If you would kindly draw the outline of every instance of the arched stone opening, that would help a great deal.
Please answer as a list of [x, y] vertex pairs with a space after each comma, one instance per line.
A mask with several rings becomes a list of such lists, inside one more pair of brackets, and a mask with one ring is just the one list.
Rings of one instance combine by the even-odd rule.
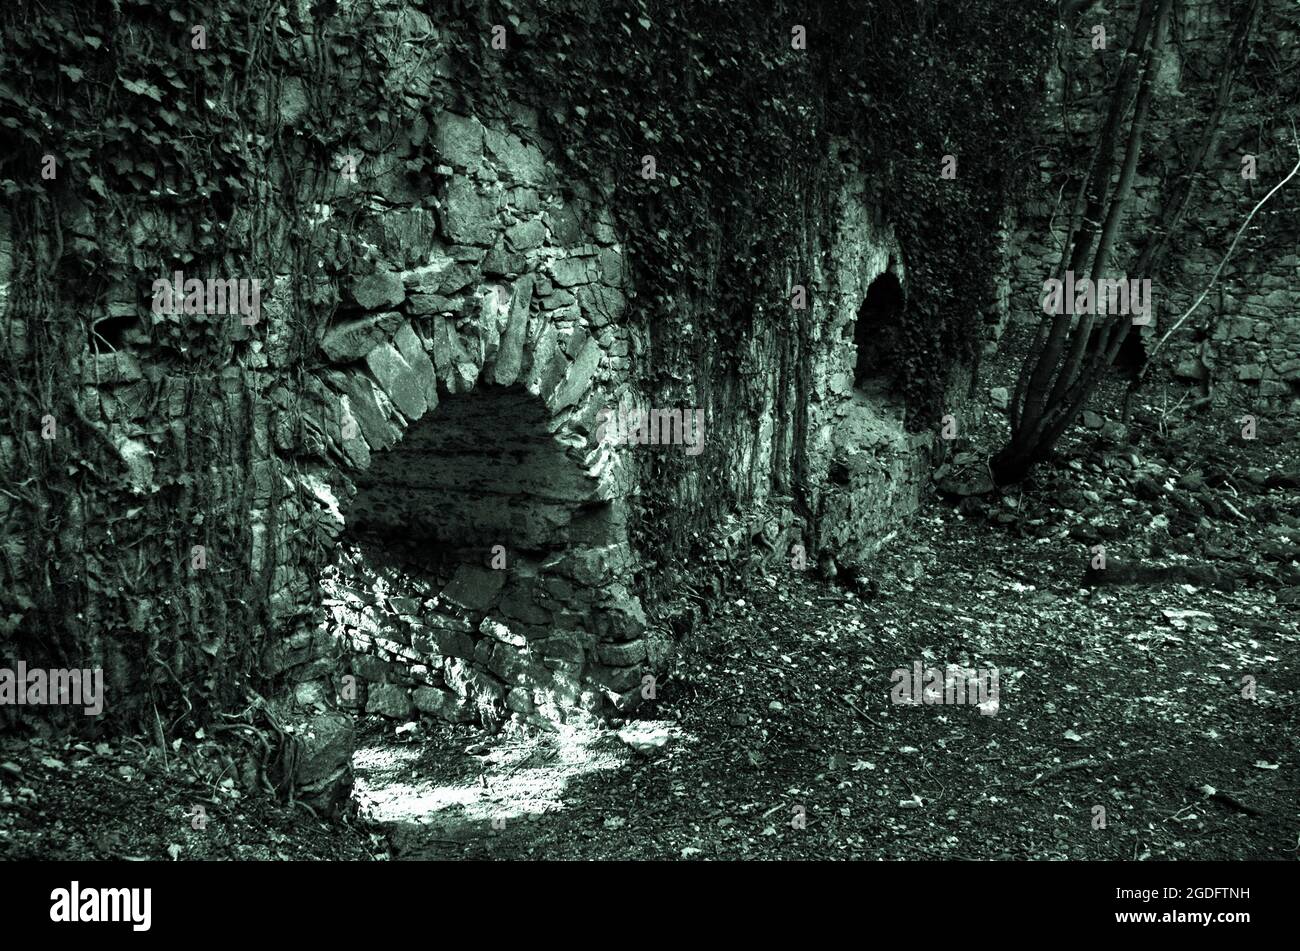
[[896, 274], [888, 269], [873, 280], [858, 311], [853, 332], [857, 355], [853, 378], [855, 389], [868, 389], [888, 381], [898, 343], [898, 331], [905, 303], [903, 288]]
[[844, 296], [840, 342], [834, 354], [842, 397], [831, 431], [828, 458], [819, 501], [819, 561], [825, 573], [867, 574], [867, 563], [899, 517], [915, 508], [921, 476], [920, 438], [906, 432], [906, 404], [895, 388], [898, 350], [906, 300], [901, 262], [885, 248], [879, 248], [861, 267]]
[[329, 631], [344, 647], [357, 703], [366, 711], [405, 721], [421, 713], [456, 722], [478, 721], [493, 729], [509, 717], [542, 724], [599, 714], [609, 701], [621, 707], [634, 705], [642, 674], [644, 614], [623, 583], [631, 565], [623, 501], [611, 484], [608, 461], [572, 413], [552, 414], [544, 401], [521, 385], [480, 385], [468, 392], [443, 396], [388, 449], [373, 452], [365, 469], [354, 473], [355, 496], [342, 506], [344, 525], [333, 562], [322, 572], [321, 587]]
[[482, 389], [441, 398], [436, 409], [413, 426], [394, 449], [374, 455], [370, 467], [356, 478], [357, 496], [350, 507], [349, 522], [357, 529], [403, 533], [428, 539], [447, 551], [468, 548], [485, 551], [498, 544], [518, 552], [543, 552], [564, 545], [575, 506], [591, 501], [597, 489], [596, 480], [572, 461], [547, 427], [549, 417], [543, 404], [520, 387]]

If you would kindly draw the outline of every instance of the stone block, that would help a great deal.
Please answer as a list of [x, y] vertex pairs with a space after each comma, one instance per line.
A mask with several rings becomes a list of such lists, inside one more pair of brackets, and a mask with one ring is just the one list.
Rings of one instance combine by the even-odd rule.
[[596, 625], [601, 637], [610, 641], [622, 641], [631, 640], [642, 636], [647, 626], [647, 619], [638, 599], [632, 596], [620, 585], [613, 585], [616, 594], [613, 600], [602, 605], [596, 616]]
[[517, 381], [522, 366], [524, 345], [526, 338], [528, 318], [534, 283], [532, 274], [526, 274], [517, 281], [512, 289], [507, 312], [507, 320], [501, 338], [492, 373], [494, 381], [501, 386], [508, 386]]
[[550, 613], [536, 604], [533, 590], [522, 590], [517, 586], [508, 591], [500, 600], [498, 608], [504, 615], [527, 624], [544, 625], [550, 621]]
[[344, 713], [325, 713], [295, 724], [295, 730], [288, 742], [294, 743], [294, 755], [285, 759], [294, 764], [293, 782], [299, 789], [330, 798], [330, 787], [336, 785], [345, 798], [350, 781], [350, 762], [355, 743], [352, 717]]
[[605, 667], [593, 666], [590, 670], [590, 676], [595, 682], [616, 692], [621, 693], [628, 691], [639, 685], [646, 671], [641, 666], [627, 667]]
[[470, 700], [500, 703], [505, 697], [505, 685], [486, 672], [475, 668], [468, 662], [455, 658], [446, 660], [444, 668], [447, 684], [460, 695]]
[[366, 364], [376, 381], [400, 412], [410, 420], [419, 419], [426, 411], [428, 406], [425, 394], [427, 381], [422, 379], [391, 343], [383, 343], [370, 351], [366, 358]]
[[510, 194], [510, 206], [518, 215], [523, 216], [541, 213], [542, 207], [539, 192], [534, 188], [523, 186], [512, 188]]
[[482, 264], [482, 271], [485, 276], [493, 276], [506, 277], [516, 275], [525, 271], [527, 267], [527, 260], [524, 254], [518, 253], [510, 253], [505, 250], [504, 239], [484, 257]]
[[378, 714], [390, 719], [401, 720], [409, 720], [414, 712], [414, 705], [406, 687], [393, 684], [382, 684], [369, 687], [366, 712], [370, 714]]
[[379, 450], [387, 449], [398, 441], [402, 434], [402, 427], [393, 421], [386, 409], [389, 401], [376, 388], [374, 383], [362, 373], [349, 373], [345, 383], [351, 413], [356, 420], [363, 436], [370, 447]]
[[429, 632], [434, 639], [439, 653], [449, 658], [454, 657], [468, 659], [473, 656], [474, 648], [473, 638], [466, 632], [444, 628], [430, 628]]
[[613, 287], [621, 286], [624, 275], [624, 263], [622, 255], [618, 252], [610, 248], [602, 248], [598, 255], [602, 282]]
[[393, 341], [402, 357], [412, 369], [423, 384], [423, 392], [429, 411], [434, 409], [438, 406], [437, 379], [433, 365], [423, 344], [407, 322], [403, 321], [394, 336]]
[[612, 667], [625, 667], [634, 665], [646, 659], [647, 655], [646, 643], [642, 638], [622, 643], [610, 643], [602, 642], [597, 645], [597, 656], [601, 664]]
[[427, 659], [434, 663], [440, 663], [443, 656], [440, 651], [436, 640], [431, 631], [424, 628], [418, 628], [411, 633], [411, 648], [424, 659]]
[[479, 262], [456, 262], [442, 272], [434, 286], [437, 293], [444, 295], [450, 295], [462, 291], [481, 279], [481, 268]]
[[400, 275], [392, 271], [381, 269], [357, 279], [349, 289], [350, 296], [358, 305], [371, 310], [383, 307], [396, 307], [405, 300], [405, 290]]
[[387, 683], [391, 680], [392, 668], [389, 662], [367, 654], [358, 654], [351, 657], [351, 669], [355, 675], [369, 682], [378, 684]]
[[485, 132], [486, 145], [501, 171], [514, 181], [529, 184], [539, 184], [544, 181], [546, 172], [546, 162], [543, 153], [535, 146], [525, 142], [514, 133], [504, 133], [488, 128]]
[[483, 150], [484, 130], [477, 118], [464, 116], [448, 111], [442, 111], [435, 117], [433, 142], [439, 156], [448, 164], [465, 168], [473, 168], [481, 163]]
[[531, 363], [524, 380], [525, 389], [534, 396], [553, 393], [555, 388], [567, 372], [569, 361], [560, 347], [558, 330], [552, 325], [547, 323], [543, 328], [533, 349]]
[[413, 703], [420, 712], [438, 717], [451, 722], [467, 722], [473, 719], [472, 710], [466, 702], [451, 691], [430, 687], [417, 687], [413, 693]]
[[392, 334], [403, 321], [401, 314], [390, 311], [375, 314], [331, 326], [326, 332], [321, 342], [321, 348], [332, 361], [340, 363], [350, 362], [363, 358], [375, 347], [391, 338]]
[[572, 287], [577, 285], [589, 283], [594, 280], [596, 276], [593, 265], [593, 259], [584, 257], [566, 257], [558, 259], [551, 263], [550, 268], [551, 277], [555, 284], [561, 287]]
[[452, 581], [444, 591], [442, 597], [468, 610], [475, 611], [485, 611], [495, 603], [505, 581], [505, 572], [471, 565], [461, 565], [456, 571]]
[[584, 630], [574, 628], [554, 632], [549, 637], [535, 643], [533, 647], [540, 648], [542, 655], [548, 662], [548, 666], [553, 666], [550, 661], [558, 661], [580, 665], [594, 649], [596, 640], [595, 635]]
[[563, 379], [544, 400], [553, 414], [577, 403], [591, 383], [603, 357], [603, 353], [597, 340], [587, 335], [584, 330], [581, 335], [586, 339], [580, 344], [572, 363], [568, 367]]
[[542, 310], [553, 310], [575, 304], [578, 300], [573, 294], [566, 290], [560, 289], [553, 289], [551, 293], [547, 294], [541, 303]]
[[526, 647], [527, 641], [524, 636], [515, 632], [508, 626], [490, 618], [485, 618], [480, 625], [480, 632], [497, 641], [518, 648]]
[[611, 544], [613, 545], [575, 547], [567, 553], [560, 568], [562, 572], [582, 585], [597, 588], [602, 586], [612, 578], [616, 572], [620, 572], [631, 566], [631, 556], [626, 544]]
[[507, 243], [512, 250], [519, 252], [530, 250], [541, 246], [545, 239], [545, 227], [539, 219], [533, 219], [512, 226], [506, 232], [505, 238]]
[[577, 300], [589, 324], [594, 328], [598, 329], [610, 323], [618, 322], [626, 308], [626, 299], [622, 293], [616, 289], [600, 285], [592, 285], [577, 288]]
[[420, 610], [420, 599], [400, 596], [393, 596], [388, 599], [389, 606], [396, 614], [407, 616], [418, 617]]
[[528, 690], [522, 687], [514, 687], [508, 693], [506, 699], [506, 705], [509, 710], [523, 714], [531, 713], [535, 709], [533, 701]]
[[531, 667], [526, 653], [518, 648], [497, 642], [491, 649], [488, 668], [505, 683], [522, 686], [528, 683], [531, 678]]
[[449, 297], [434, 293], [413, 292], [408, 299], [408, 312], [414, 316], [449, 315], [457, 317], [463, 313], [465, 301], [463, 297]]
[[379, 216], [381, 246], [385, 251], [387, 256], [406, 266], [421, 262], [427, 257], [435, 242], [437, 229], [435, 218], [429, 209], [419, 207], [389, 210]]
[[581, 229], [577, 216], [571, 207], [566, 204], [545, 213], [544, 219], [552, 234], [555, 243], [562, 245], [574, 245], [581, 239]]
[[457, 243], [462, 244], [489, 247], [493, 244], [497, 230], [497, 207], [495, 201], [478, 190], [474, 182], [463, 176], [458, 176], [451, 179], [440, 210], [444, 233]]

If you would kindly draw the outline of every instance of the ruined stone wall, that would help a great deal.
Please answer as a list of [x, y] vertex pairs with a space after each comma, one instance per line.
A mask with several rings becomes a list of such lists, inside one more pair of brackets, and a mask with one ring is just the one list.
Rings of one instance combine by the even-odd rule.
[[[906, 405], [883, 380], [855, 381], [858, 351], [854, 333], [871, 284], [884, 275], [893, 275], [905, 290], [907, 281], [905, 258], [889, 224], [881, 219], [869, 197], [869, 176], [853, 168], [835, 199], [830, 249], [818, 275], [820, 305], [815, 311], [815, 381], [810, 410], [809, 467], [817, 493], [823, 564], [863, 566], [902, 517], [914, 510], [919, 500], [922, 475], [928, 463], [932, 434], [909, 433], [905, 425]], [[905, 308], [899, 319], [908, 319]]]
[[[380, 663], [356, 664], [367, 710], [408, 717], [413, 706], [454, 719], [532, 714], [539, 702], [554, 716], [578, 702], [595, 710], [603, 701], [598, 688], [624, 694], [639, 684], [644, 653], [642, 607], [616, 574], [631, 565], [624, 508], [632, 474], [619, 457], [593, 439], [600, 412], [627, 392], [629, 332], [623, 321], [625, 269], [609, 219], [561, 197], [559, 182], [538, 145], [472, 117], [445, 112], [434, 117], [431, 133], [448, 170], [437, 208], [393, 208], [375, 213], [375, 235], [396, 235], [397, 242], [377, 243], [376, 271], [358, 278], [349, 294], [357, 308], [326, 330], [320, 347], [325, 358], [309, 379], [313, 427], [324, 437], [318, 479], [341, 484], [339, 506], [325, 509], [339, 531], [350, 519], [372, 534], [370, 550], [387, 547], [373, 536], [423, 539], [437, 563], [425, 566], [402, 594], [384, 595], [362, 575], [326, 583], [327, 632], [345, 635]], [[282, 601], [289, 616], [315, 623], [314, 587], [321, 565], [301, 561]], [[352, 469], [362, 489], [354, 511]], [[627, 646], [595, 651], [600, 639]]]
[[[1204, 392], [1212, 387], [1216, 401], [1257, 408], [1293, 408], [1300, 399], [1300, 193], [1295, 180], [1261, 209], [1205, 301], [1159, 351], [1160, 377]], [[1287, 123], [1261, 115], [1262, 91], [1274, 83], [1262, 63], [1290, 61], [1300, 36], [1300, 20], [1291, 4], [1265, 4], [1254, 41], [1258, 54], [1251, 67], [1253, 75], [1238, 82], [1216, 151], [1207, 157], [1183, 224], [1158, 274], [1126, 276], [1152, 279], [1154, 306], [1150, 324], [1139, 331], [1148, 351], [1184, 313], [1207, 285], [1250, 210], [1300, 159]], [[1113, 277], [1123, 277], [1123, 264], [1134, 259], [1133, 246], [1147, 237], [1147, 224], [1159, 210], [1161, 179], [1177, 175], [1188, 149], [1199, 140], [1200, 127], [1187, 122], [1180, 99], [1192, 88], [1214, 88], [1227, 39], [1244, 5], [1214, 0], [1175, 3], [1170, 42], [1158, 77], [1157, 101], [1126, 227], [1127, 242], [1113, 255]], [[1085, 13], [1068, 37], [1063, 29], [1063, 57], [1050, 76], [1044, 123], [1053, 146], [1060, 141], [1062, 99], [1068, 88], [1071, 108], [1065, 109], [1078, 168], [1084, 167], [1105, 107], [1102, 61], [1111, 76], [1129, 39], [1121, 27], [1132, 23], [1132, 4], [1123, 4], [1110, 13]], [[1010, 240], [1010, 304], [1015, 320], [1032, 323], [1040, 316], [1044, 280], [1054, 274], [1068, 222], [1073, 190], [1061, 191], [1060, 169], [1049, 156], [1040, 162], [1041, 190], [1017, 215]], [[1107, 26], [1107, 50], [1091, 51], [1094, 26]], [[1243, 178], [1243, 156], [1253, 156], [1257, 178]]]
[[[88, 302], [73, 419], [25, 419], [0, 437], [0, 457], [11, 487], [31, 483], [38, 458], [57, 448], [73, 460], [99, 444], [108, 463], [82, 466], [64, 498], [1, 494], [6, 647], [39, 661], [105, 667], [110, 716], [127, 722], [160, 705], [173, 723], [226, 709], [261, 709], [297, 746], [283, 779], [308, 796], [335, 796], [348, 767], [350, 708], [403, 719], [417, 714], [496, 724], [511, 716], [542, 724], [637, 706], [647, 679], [666, 671], [676, 617], [647, 579], [667, 573], [710, 574], [759, 548], [792, 565], [796, 546], [850, 563], [866, 560], [894, 519], [916, 506], [925, 441], [906, 435], [897, 397], [854, 385], [854, 323], [871, 281], [888, 269], [906, 283], [904, 255], [870, 200], [870, 173], [836, 150], [811, 179], [836, 184], [803, 218], [807, 250], [773, 249], [756, 267], [808, 292], [806, 308], [761, 322], [742, 354], [703, 354], [696, 374], [654, 405], [642, 386], [654, 313], [635, 298], [631, 265], [598, 182], [573, 181], [518, 98], [469, 106], [431, 20], [411, 4], [387, 4], [378, 36], [391, 55], [387, 85], [415, 111], [412, 119], [381, 121], [327, 169], [298, 154], [295, 174], [271, 164], [262, 194], [231, 226], [268, 244], [269, 271], [252, 273], [227, 261], [159, 259], [156, 253], [206, 222], [136, 206], [121, 237], [139, 280]], [[15, 242], [16, 223], [0, 219], [0, 307], [6, 356], [21, 374], [40, 375], [46, 355], [27, 343], [40, 314], [17, 292], [32, 264]], [[632, 532], [647, 480], [667, 478], [682, 492], [672, 513], [652, 513], [675, 531], [706, 535], [712, 564], [669, 565]], [[701, 444], [607, 438], [608, 411], [698, 410]], [[259, 120], [279, 142], [314, 107], [310, 75], [281, 77], [259, 92]], [[260, 307], [252, 314], [183, 306], [191, 278], [260, 280]], [[103, 226], [81, 207], [62, 208], [70, 240]], [[160, 307], [155, 282], [183, 276], [175, 308]], [[58, 616], [65, 630], [36, 633], [32, 618]], [[76, 557], [50, 563], [55, 539]], [[283, 207], [291, 195], [297, 215], [258, 214]], [[707, 293], [686, 306], [708, 308]]]
[[[116, 470], [87, 477], [71, 501], [88, 525], [74, 545], [85, 561], [51, 566], [54, 582], [29, 569], [46, 528], [35, 513], [5, 538], [9, 631], [29, 651], [40, 642], [21, 614], [54, 584], [74, 593], [86, 610], [49, 659], [106, 667], [111, 713], [131, 718], [159, 684], [185, 692], [207, 679], [214, 707], [238, 701], [244, 690], [286, 680], [300, 708], [322, 712], [341, 701], [394, 710], [382, 689], [367, 697], [367, 683], [411, 685], [421, 707], [457, 719], [533, 713], [537, 702], [593, 708], [638, 683], [645, 658], [643, 609], [625, 582], [631, 559], [624, 506], [635, 475], [609, 448], [592, 444], [598, 412], [628, 394], [632, 333], [623, 319], [627, 273], [609, 212], [575, 195], [539, 147], [535, 118], [516, 104], [487, 116], [456, 111], [452, 68], [440, 53], [432, 21], [413, 7], [394, 4], [382, 20], [394, 65], [390, 86], [419, 107], [415, 122], [383, 125], [330, 167], [301, 178], [271, 175], [261, 207], [282, 209], [275, 194], [297, 193], [302, 218], [269, 223], [272, 273], [216, 272], [216, 277], [261, 281], [260, 314], [160, 313], [147, 289], [158, 278], [213, 276], [213, 262], [184, 260], [160, 269], [144, 250], [200, 223], [163, 212], [137, 212], [124, 237], [139, 261], [140, 285], [117, 287], [90, 315], [78, 404], [89, 428], [111, 446]], [[410, 601], [349, 584], [337, 571], [337, 543], [352, 514], [358, 484], [365, 488], [356, 523], [375, 532], [408, 531], [442, 554]], [[24, 345], [31, 314], [7, 305], [21, 256], [7, 239], [0, 255], [0, 299], [11, 358], [40, 362]], [[281, 134], [311, 107], [306, 79], [287, 77], [263, 91], [264, 123]], [[44, 451], [38, 418], [21, 433], [4, 433], [0, 451], [12, 484], [23, 484], [24, 454]], [[226, 365], [211, 373], [188, 364], [184, 335], [202, 331], [229, 347]], [[128, 584], [108, 597], [97, 579], [119, 567], [125, 549], [140, 561]], [[339, 696], [349, 640], [376, 660]], [[302, 261], [286, 235], [292, 229], [310, 230], [319, 258]], [[455, 520], [474, 500], [498, 513], [496, 526]], [[96, 226], [76, 207], [63, 209], [75, 236]], [[53, 439], [85, 440], [88, 431], [60, 418]], [[28, 515], [6, 495], [3, 514]], [[436, 442], [441, 421], [458, 434]], [[428, 44], [414, 67], [413, 42]], [[253, 210], [235, 226], [257, 227]], [[306, 276], [311, 294], [290, 292]], [[446, 439], [467, 444], [456, 458]]]

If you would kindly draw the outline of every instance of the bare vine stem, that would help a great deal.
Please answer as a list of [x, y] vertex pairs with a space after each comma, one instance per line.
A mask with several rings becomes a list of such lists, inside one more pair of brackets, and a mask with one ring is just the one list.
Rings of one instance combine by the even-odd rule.
[[[1227, 251], [1219, 263], [1209, 282], [1189, 308], [1166, 332], [1151, 350], [1148, 361], [1152, 360], [1167, 341], [1205, 300], [1236, 248], [1244, 232], [1260, 208], [1276, 193], [1300, 172], [1300, 156], [1297, 162], [1289, 174], [1270, 190], [1254, 207], [1239, 227]], [[1296, 136], [1295, 129], [1293, 128], [1298, 154], [1300, 155], [1300, 136]]]

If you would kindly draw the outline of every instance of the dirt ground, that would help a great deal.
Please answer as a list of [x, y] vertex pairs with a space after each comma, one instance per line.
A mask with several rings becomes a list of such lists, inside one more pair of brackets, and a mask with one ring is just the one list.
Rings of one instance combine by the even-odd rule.
[[[853, 585], [790, 569], [767, 570], [732, 586], [634, 722], [600, 730], [485, 734], [473, 728], [367, 719], [362, 725], [353, 816], [335, 823], [187, 767], [185, 743], [163, 754], [148, 738], [90, 745], [51, 737], [0, 739], [0, 858], [230, 859], [595, 858], [622, 859], [1296, 859], [1300, 852], [1300, 760], [1297, 756], [1300, 638], [1300, 458], [1291, 436], [1241, 440], [1236, 422], [1220, 415], [1175, 423], [1156, 414], [1135, 421], [1138, 442], [1084, 429], [1032, 483], [1003, 496], [960, 502], [934, 494]], [[895, 703], [893, 672], [918, 665], [998, 672], [998, 690], [962, 703]], [[1212, 576], [1175, 574], [1121, 585], [1084, 577], [1097, 543], [1116, 564], [1212, 566]], [[1300, 432], [1293, 419], [1272, 433]]]

